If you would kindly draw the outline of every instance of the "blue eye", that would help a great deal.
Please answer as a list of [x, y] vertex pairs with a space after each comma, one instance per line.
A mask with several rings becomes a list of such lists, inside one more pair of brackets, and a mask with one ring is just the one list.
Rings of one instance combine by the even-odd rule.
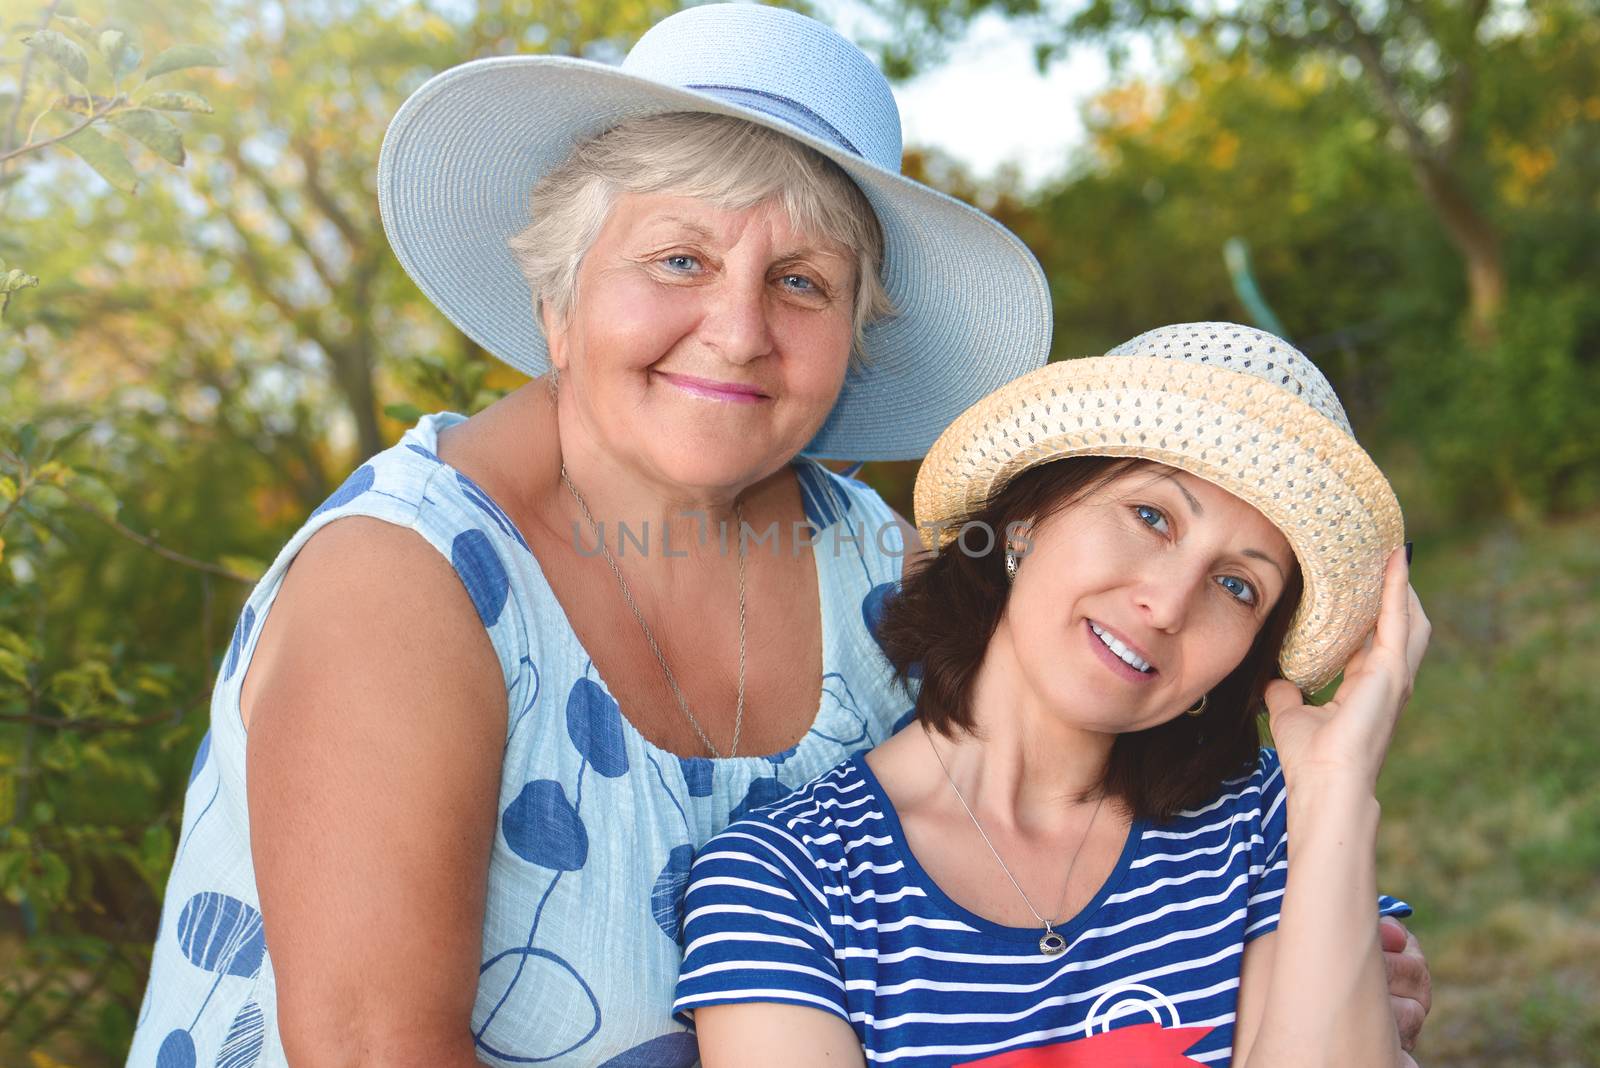
[[1218, 584], [1234, 597], [1242, 603], [1252, 605], [1256, 603], [1257, 597], [1255, 589], [1248, 583], [1236, 576], [1219, 576], [1217, 580]]
[[1168, 522], [1164, 514], [1159, 510], [1150, 506], [1138, 505], [1133, 509], [1140, 520], [1158, 532], [1163, 534], [1168, 533]]
[[780, 280], [785, 286], [801, 293], [812, 293], [817, 291], [818, 287], [813, 280], [803, 275], [795, 274], [783, 275]]
[[695, 257], [685, 254], [675, 254], [663, 258], [661, 262], [674, 271], [685, 272], [690, 271], [699, 266], [699, 262]]

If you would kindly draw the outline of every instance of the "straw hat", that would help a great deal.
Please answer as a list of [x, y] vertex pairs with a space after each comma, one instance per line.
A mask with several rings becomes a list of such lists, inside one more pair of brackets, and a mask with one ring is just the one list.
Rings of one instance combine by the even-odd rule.
[[1205, 478], [1255, 507], [1284, 533], [1301, 567], [1305, 589], [1279, 658], [1283, 677], [1311, 693], [1333, 680], [1376, 622], [1384, 563], [1403, 540], [1402, 512], [1387, 480], [1353, 436], [1346, 414], [1325, 377], [1300, 351], [1265, 331], [1227, 323], [1191, 323], [1157, 328], [1116, 347], [1104, 356], [1053, 363], [1000, 388], [961, 415], [934, 444], [920, 470], [915, 489], [915, 516], [929, 549], [955, 538], [959, 523], [1024, 470], [1045, 462], [1079, 455], [1130, 456], [1154, 460]]
[[1047, 360], [1052, 322], [1048, 285], [1038, 264], [1021, 240], [978, 210], [901, 176], [900, 116], [885, 78], [858, 48], [821, 23], [788, 10], [749, 4], [713, 4], [688, 8], [659, 22], [638, 41], [619, 67], [558, 56], [518, 55], [476, 60], [439, 73], [404, 101], [386, 133], [379, 161], [378, 192], [383, 225], [398, 259], [423, 292], [464, 333], [508, 365], [533, 376], [548, 369], [548, 354], [525, 281], [505, 241], [530, 224], [529, 201], [532, 187], [581, 143], [629, 119], [687, 110], [732, 116], [780, 131], [836, 162], [864, 190], [885, 237], [883, 281], [898, 314], [866, 329], [864, 367], [852, 368], [830, 416], [806, 452], [854, 460], [918, 458], [948, 422], [981, 396]]

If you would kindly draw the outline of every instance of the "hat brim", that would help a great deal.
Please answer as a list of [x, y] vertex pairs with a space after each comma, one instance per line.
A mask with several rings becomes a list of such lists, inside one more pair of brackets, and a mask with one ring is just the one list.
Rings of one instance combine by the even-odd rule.
[[919, 472], [915, 490], [915, 518], [929, 549], [956, 536], [955, 524], [979, 510], [991, 496], [1027, 468], [1057, 459], [1091, 455], [1139, 457], [1166, 464], [1204, 478], [1252, 505], [1283, 532], [1300, 565], [1305, 589], [1279, 656], [1281, 673], [1303, 691], [1314, 692], [1335, 679], [1376, 622], [1385, 562], [1403, 540], [1403, 518], [1391, 486], [1369, 456], [1342, 427], [1286, 391], [1252, 375], [1180, 361], [1131, 356], [1083, 358], [1052, 364], [1015, 381], [960, 416], [931, 448]]
[[695, 91], [660, 84], [603, 64], [565, 57], [509, 56], [473, 61], [438, 74], [404, 102], [390, 125], [380, 153], [378, 188], [381, 219], [397, 259], [427, 297], [467, 336], [510, 366], [534, 376], [548, 369], [548, 353], [527, 286], [505, 241], [530, 224], [529, 197], [536, 182], [584, 141], [626, 120], [677, 111], [720, 113], [778, 130], [833, 160], [859, 185], [877, 214], [885, 239], [884, 284], [898, 314], [866, 328], [863, 366], [852, 369], [828, 418], [805, 452], [818, 456], [857, 459], [917, 459], [945, 426], [976, 399], [1047, 360], [1051, 329], [1050, 296], [1043, 270], [1019, 238], [975, 208], [871, 163], [778, 118]]

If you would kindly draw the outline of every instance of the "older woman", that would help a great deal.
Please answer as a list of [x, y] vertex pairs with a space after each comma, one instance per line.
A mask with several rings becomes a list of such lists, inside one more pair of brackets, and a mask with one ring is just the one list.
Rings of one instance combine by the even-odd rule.
[[1045, 360], [1050, 317], [1044, 278], [1027, 250], [992, 219], [899, 176], [900, 126], [888, 85], [860, 52], [821, 25], [786, 10], [711, 4], [664, 19], [615, 68], [557, 57], [504, 57], [469, 63], [430, 80], [398, 112], [379, 163], [380, 206], [396, 254], [427, 296], [487, 351], [539, 379], [474, 417], [432, 415], [355, 472], [289, 543], [247, 602], [217, 683], [210, 734], [197, 758], [133, 1064], [692, 1064], [696, 1040], [670, 1017], [683, 887], [694, 850], [730, 820], [888, 736], [907, 706], [867, 626], [900, 571], [896, 517], [873, 492], [809, 457], [915, 457], [971, 400]]
[[899, 176], [899, 122], [887, 83], [859, 51], [821, 24], [784, 10], [732, 5], [694, 8], [658, 24], [618, 68], [555, 57], [501, 57], [446, 71], [406, 102], [387, 135], [378, 178], [385, 225], [400, 259], [430, 299], [493, 354], [541, 378], [474, 417], [432, 415], [357, 470], [295, 536], [249, 598], [217, 683], [211, 731], [198, 758], [131, 1064], [692, 1064], [695, 1039], [670, 1019], [681, 896], [693, 850], [734, 817], [886, 737], [904, 710], [863, 614], [900, 575], [897, 519], [873, 492], [800, 454], [864, 458], [918, 456], [945, 422], [987, 389], [1045, 361], [1049, 331], [1048, 293], [1036, 262], [1015, 237], [980, 213]]

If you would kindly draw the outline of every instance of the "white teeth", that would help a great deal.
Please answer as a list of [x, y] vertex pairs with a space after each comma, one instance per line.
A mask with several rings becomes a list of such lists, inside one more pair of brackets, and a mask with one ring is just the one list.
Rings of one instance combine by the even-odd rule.
[[1091, 622], [1091, 628], [1104, 644], [1116, 654], [1122, 660], [1139, 671], [1147, 673], [1151, 670], [1151, 665], [1138, 656], [1119, 641], [1097, 625]]

